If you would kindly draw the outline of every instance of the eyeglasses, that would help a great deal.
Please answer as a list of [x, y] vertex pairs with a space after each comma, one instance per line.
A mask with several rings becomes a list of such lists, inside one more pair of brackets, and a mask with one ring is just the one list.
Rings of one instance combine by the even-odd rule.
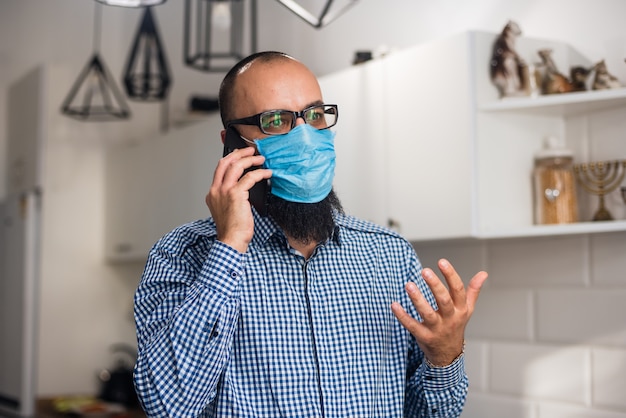
[[306, 123], [319, 130], [331, 128], [337, 123], [338, 115], [338, 106], [333, 104], [322, 104], [308, 107], [300, 111], [278, 110], [270, 110], [251, 116], [244, 118], [232, 120], [226, 123], [226, 128], [239, 124], [244, 125], [253, 125], [258, 127], [264, 134], [271, 135], [276, 135], [285, 134], [295, 127], [298, 118], [302, 118]]

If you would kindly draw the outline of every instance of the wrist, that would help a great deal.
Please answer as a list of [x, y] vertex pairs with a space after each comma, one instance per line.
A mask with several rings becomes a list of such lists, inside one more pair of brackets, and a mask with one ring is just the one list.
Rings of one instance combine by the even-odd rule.
[[464, 356], [465, 348], [465, 341], [463, 341], [462, 347], [460, 353], [450, 361], [448, 360], [444, 360], [436, 359], [435, 361], [431, 361], [428, 357], [424, 356], [424, 360], [427, 365], [431, 368], [440, 368], [447, 367], [457, 362]]
[[249, 241], [243, 239], [239, 239], [235, 237], [227, 237], [229, 236], [222, 237], [218, 235], [217, 239], [224, 244], [234, 249], [240, 253], [243, 254], [247, 252], [248, 244], [249, 246]]

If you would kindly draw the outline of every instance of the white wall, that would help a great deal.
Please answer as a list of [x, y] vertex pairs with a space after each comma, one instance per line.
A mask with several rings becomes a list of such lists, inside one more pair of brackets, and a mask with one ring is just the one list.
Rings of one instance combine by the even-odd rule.
[[[466, 276], [478, 268], [488, 268], [492, 276], [468, 331], [468, 368], [473, 383], [466, 417], [626, 417], [626, 406], [622, 395], [626, 389], [626, 344], [623, 301], [626, 291], [626, 238], [622, 232], [607, 235], [417, 246], [426, 265], [443, 255], [458, 263]], [[160, 105], [130, 102], [134, 119], [103, 128], [103, 124], [75, 122], [61, 116], [51, 117], [48, 147], [44, 261], [38, 393], [45, 395], [95, 391], [95, 374], [100, 368], [110, 365], [109, 344], [121, 341], [135, 342], [129, 316], [132, 294], [140, 275], [142, 265], [110, 266], [103, 262], [103, 151], [111, 141], [147, 139], [158, 130]], [[626, 34], [623, 29], [626, 4], [623, 0], [550, 0], [439, 0], [363, 0], [326, 28], [316, 31], [275, 1], [259, 0], [259, 48], [282, 50], [300, 58], [320, 75], [349, 66], [356, 50], [375, 49], [384, 44], [397, 49], [472, 28], [498, 32], [509, 18], [516, 20], [526, 36], [567, 41], [591, 60], [606, 59], [610, 70], [626, 83]], [[8, 86], [36, 65], [45, 64], [61, 70], [53, 92], [59, 102], [92, 52], [93, 0], [1, 0], [0, 5], [0, 97], [5, 97]], [[174, 76], [174, 83], [169, 105], [172, 116], [185, 108], [190, 94], [215, 95], [222, 74], [204, 74], [182, 66], [182, 0], [171, 0], [155, 9]], [[120, 76], [141, 11], [104, 6], [101, 54], [113, 73]], [[6, 102], [0, 99], [0, 128], [6, 125]], [[4, 129], [0, 129], [0, 151], [6, 142]], [[4, 173], [0, 173], [0, 194], [5, 191]]]
[[481, 295], [475, 314], [467, 329], [467, 368], [471, 381], [468, 403], [464, 416], [486, 418], [506, 417], [525, 418], [596, 417], [626, 417], [626, 401], [623, 395], [626, 388], [626, 307], [623, 302], [626, 295], [626, 234], [620, 233], [560, 237], [532, 238], [438, 244], [414, 244], [425, 265], [433, 265], [439, 257], [448, 257], [466, 279], [479, 269], [489, 270], [490, 277]]

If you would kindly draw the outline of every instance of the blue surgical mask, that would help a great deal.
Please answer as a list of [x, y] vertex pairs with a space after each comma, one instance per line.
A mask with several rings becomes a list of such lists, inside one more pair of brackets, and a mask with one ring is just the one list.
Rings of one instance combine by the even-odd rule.
[[302, 124], [295, 127], [286, 134], [271, 136], [255, 141], [259, 154], [265, 157], [264, 167], [272, 170], [271, 187], [271, 193], [287, 201], [303, 203], [315, 203], [324, 199], [331, 191], [335, 168], [334, 133], [328, 129], [319, 130], [307, 124]]

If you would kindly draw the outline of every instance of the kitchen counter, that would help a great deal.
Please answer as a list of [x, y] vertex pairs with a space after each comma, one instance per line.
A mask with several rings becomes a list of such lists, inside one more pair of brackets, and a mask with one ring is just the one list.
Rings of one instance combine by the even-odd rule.
[[[53, 403], [55, 398], [41, 398], [37, 400], [36, 414], [35, 418], [65, 418], [87, 416], [72, 412], [66, 413], [60, 412], [55, 409]], [[134, 408], [118, 413], [116, 412], [109, 415], [98, 415], [98, 417], [119, 418], [145, 418], [146, 416], [141, 408]]]

